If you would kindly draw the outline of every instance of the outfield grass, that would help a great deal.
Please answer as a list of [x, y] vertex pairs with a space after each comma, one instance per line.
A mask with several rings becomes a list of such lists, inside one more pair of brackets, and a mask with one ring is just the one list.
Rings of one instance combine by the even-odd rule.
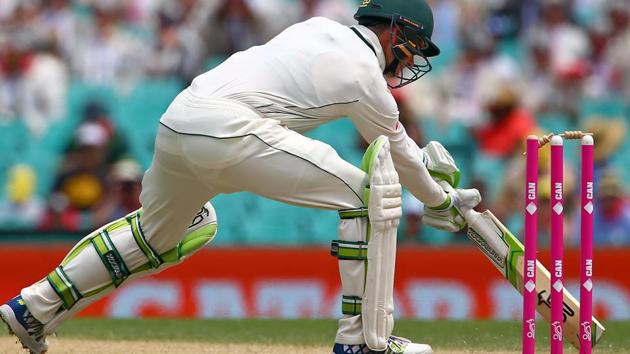
[[[332, 343], [336, 327], [336, 320], [280, 320], [262, 319], [244, 320], [146, 319], [119, 320], [78, 318], [67, 322], [57, 330], [60, 337], [111, 340], [161, 340], [220, 343], [248, 343], [302, 345], [328, 345]], [[514, 321], [422, 321], [400, 320], [396, 322], [395, 334], [431, 344], [437, 352], [450, 350], [485, 351], [520, 351], [521, 323]], [[608, 322], [604, 323], [606, 330], [601, 342], [597, 345], [594, 353], [630, 353], [630, 322]], [[548, 324], [539, 321], [537, 328], [537, 348], [540, 353], [549, 352], [548, 339]], [[566, 344], [566, 353], [578, 353], [575, 349]]]

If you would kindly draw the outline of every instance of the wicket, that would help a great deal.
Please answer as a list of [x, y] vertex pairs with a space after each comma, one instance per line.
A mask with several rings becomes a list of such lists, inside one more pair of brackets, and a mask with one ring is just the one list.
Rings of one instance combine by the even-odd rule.
[[593, 157], [594, 143], [591, 135], [578, 132], [568, 132], [558, 135], [548, 135], [541, 138], [530, 134], [527, 139], [526, 155], [524, 268], [522, 353], [531, 354], [535, 352], [535, 307], [538, 300], [535, 289], [536, 279], [535, 267], [536, 263], [538, 194], [538, 148], [551, 141], [551, 166], [550, 186], [551, 192], [550, 209], [551, 276], [550, 280], [551, 296], [550, 345], [552, 354], [561, 354], [563, 350], [563, 331], [564, 327], [563, 300], [563, 224], [564, 220], [563, 191], [563, 137], [567, 139], [581, 139], [581, 180], [580, 245], [581, 249], [580, 270], [580, 354], [590, 354], [592, 350], [592, 284], [593, 203], [594, 186], [593, 179], [594, 162]]

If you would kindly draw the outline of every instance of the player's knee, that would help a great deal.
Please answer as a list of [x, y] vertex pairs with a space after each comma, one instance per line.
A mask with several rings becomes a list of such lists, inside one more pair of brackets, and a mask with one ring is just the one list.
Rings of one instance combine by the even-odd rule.
[[[216, 214], [211, 204], [207, 202], [192, 218], [184, 236], [179, 243], [166, 252], [159, 252], [145, 239], [140, 220], [143, 211], [140, 209], [101, 228], [87, 236], [76, 245], [64, 259], [61, 264], [47, 276], [47, 280], [59, 297], [65, 310], [70, 310], [80, 301], [84, 298], [89, 298], [113, 286], [118, 288], [128, 277], [144, 273], [155, 273], [178, 263], [199, 250], [213, 240], [217, 230], [217, 221]], [[106, 271], [100, 273], [110, 275], [106, 278], [80, 276], [79, 272], [85, 271], [78, 264], [96, 263], [95, 256], [99, 258]], [[145, 256], [141, 262], [129, 254], [139, 253]], [[89, 289], [100, 289], [95, 292]], [[87, 251], [91, 248], [95, 251]]]
[[186, 257], [195, 252], [213, 240], [216, 234], [218, 225], [216, 213], [210, 202], [206, 202], [193, 218], [189, 226], [188, 226], [186, 234], [178, 246], [182, 257]]

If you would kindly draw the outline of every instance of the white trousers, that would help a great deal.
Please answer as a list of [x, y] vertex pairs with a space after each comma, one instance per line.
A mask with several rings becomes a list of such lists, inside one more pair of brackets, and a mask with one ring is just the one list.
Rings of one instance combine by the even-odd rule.
[[[147, 242], [160, 254], [174, 247], [180, 242], [191, 219], [203, 204], [217, 194], [247, 191], [272, 199], [300, 206], [337, 210], [363, 207], [362, 193], [368, 178], [363, 171], [339, 157], [335, 150], [325, 143], [311, 139], [282, 126], [275, 120], [262, 118], [255, 110], [230, 100], [199, 98], [184, 90], [173, 102], [162, 117], [156, 140], [153, 163], [144, 176], [140, 198], [144, 211], [141, 221]], [[27, 304], [41, 321], [56, 309], [50, 301], [54, 296], [54, 290], [45, 282], [41, 282], [21, 291], [28, 295]], [[362, 296], [365, 267], [363, 261], [339, 261], [344, 295]], [[345, 344], [364, 343], [360, 315], [346, 316], [340, 320], [336, 341]], [[341, 220], [338, 237], [343, 240], [352, 241], [365, 240], [366, 218]], [[88, 266], [77, 277], [109, 277], [102, 269], [92, 271]], [[90, 267], [96, 267], [99, 261], [95, 260]]]

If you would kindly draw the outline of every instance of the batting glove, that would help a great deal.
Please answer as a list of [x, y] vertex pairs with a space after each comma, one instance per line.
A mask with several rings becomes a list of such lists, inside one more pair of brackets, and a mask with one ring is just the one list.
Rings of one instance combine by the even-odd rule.
[[466, 226], [466, 222], [463, 216], [462, 210], [472, 209], [481, 202], [481, 195], [477, 189], [451, 189], [446, 191], [447, 197], [444, 203], [436, 207], [429, 207], [425, 205], [423, 219], [423, 223], [434, 228], [450, 232], [456, 232], [461, 230]]

